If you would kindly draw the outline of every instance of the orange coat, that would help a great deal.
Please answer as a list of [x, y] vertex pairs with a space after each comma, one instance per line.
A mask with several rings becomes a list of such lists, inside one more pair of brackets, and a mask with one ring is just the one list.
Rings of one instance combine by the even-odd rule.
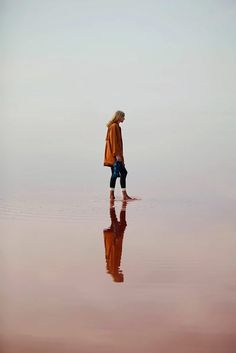
[[104, 165], [105, 166], [113, 166], [116, 160], [116, 156], [119, 155], [122, 159], [124, 163], [123, 149], [123, 145], [121, 129], [118, 123], [113, 123], [108, 129], [107, 131], [105, 148]]

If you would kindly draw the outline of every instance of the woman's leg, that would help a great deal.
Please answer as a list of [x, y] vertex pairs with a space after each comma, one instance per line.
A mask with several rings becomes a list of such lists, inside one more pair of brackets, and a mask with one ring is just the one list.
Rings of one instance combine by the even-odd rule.
[[128, 173], [123, 163], [120, 164], [120, 170], [119, 168], [120, 174], [120, 183], [122, 191], [124, 190], [122, 189], [126, 189], [126, 181], [127, 173]]
[[113, 200], [115, 199], [114, 193], [116, 182], [117, 177], [114, 177], [114, 168], [112, 165], [111, 170], [110, 186], [110, 199]]
[[[120, 183], [122, 191], [123, 196], [123, 200], [131, 200], [132, 198], [128, 196], [127, 192], [126, 191], [126, 181], [127, 173], [128, 173], [123, 163], [120, 163], [119, 168], [120, 179]], [[112, 165], [111, 169], [110, 188], [110, 200], [114, 200], [115, 198], [114, 193], [117, 177], [117, 173], [114, 173], [114, 168]]]
[[122, 191], [124, 201], [125, 200], [131, 200], [132, 198], [128, 196], [126, 189], [126, 181], [127, 173], [128, 173], [124, 165], [125, 164], [121, 164], [120, 169], [120, 183]]

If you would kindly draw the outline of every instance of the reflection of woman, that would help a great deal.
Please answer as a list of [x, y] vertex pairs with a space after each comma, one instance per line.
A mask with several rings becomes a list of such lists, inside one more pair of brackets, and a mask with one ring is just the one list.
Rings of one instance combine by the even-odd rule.
[[110, 192], [110, 199], [114, 201], [115, 197], [114, 194], [116, 182], [117, 177], [120, 177], [120, 183], [124, 200], [128, 200], [133, 199], [126, 193], [126, 181], [127, 171], [124, 164], [123, 145], [121, 129], [119, 125], [121, 123], [125, 120], [125, 113], [121, 111], [117, 111], [107, 125], [108, 129], [107, 130], [104, 161], [104, 166], [111, 167]]
[[111, 274], [115, 282], [123, 282], [124, 280], [123, 274], [120, 268], [121, 259], [122, 251], [122, 245], [124, 233], [125, 229], [127, 225], [126, 220], [126, 204], [127, 203], [123, 202], [122, 207], [120, 214], [120, 221], [117, 220], [115, 209], [112, 204], [110, 208], [111, 226], [103, 231], [104, 233], [104, 238], [105, 252], [107, 273]]

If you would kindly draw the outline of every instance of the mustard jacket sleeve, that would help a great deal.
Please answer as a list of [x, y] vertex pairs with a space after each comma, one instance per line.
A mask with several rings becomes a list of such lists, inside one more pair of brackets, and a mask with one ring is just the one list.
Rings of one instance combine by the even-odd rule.
[[116, 124], [113, 124], [110, 128], [110, 132], [109, 136], [111, 147], [112, 152], [113, 156], [122, 155], [122, 144], [120, 135], [119, 131], [119, 127], [116, 126]]

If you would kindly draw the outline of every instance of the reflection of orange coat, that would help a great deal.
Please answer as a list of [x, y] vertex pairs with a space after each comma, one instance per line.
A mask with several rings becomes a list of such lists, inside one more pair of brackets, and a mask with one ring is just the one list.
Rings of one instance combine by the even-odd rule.
[[115, 235], [113, 231], [109, 229], [105, 230], [104, 231], [105, 255], [106, 256], [107, 268], [107, 272], [112, 275], [115, 281], [118, 282], [123, 281], [123, 276], [120, 267], [122, 251], [123, 234], [116, 236]]
[[106, 138], [105, 153], [104, 162], [104, 166], [112, 166], [115, 162], [116, 158], [115, 157], [119, 155], [122, 159], [124, 162], [123, 151], [123, 145], [122, 138], [121, 129], [118, 123], [114, 123], [108, 128]]
[[104, 233], [105, 257], [106, 257], [107, 273], [111, 274], [115, 282], [123, 282], [124, 278], [123, 274], [120, 268], [122, 252], [122, 247], [124, 232], [127, 225], [126, 220], [126, 215], [124, 210], [121, 211], [120, 216], [120, 222], [118, 222], [114, 208], [111, 208], [110, 211], [111, 222], [111, 226], [103, 231]]

